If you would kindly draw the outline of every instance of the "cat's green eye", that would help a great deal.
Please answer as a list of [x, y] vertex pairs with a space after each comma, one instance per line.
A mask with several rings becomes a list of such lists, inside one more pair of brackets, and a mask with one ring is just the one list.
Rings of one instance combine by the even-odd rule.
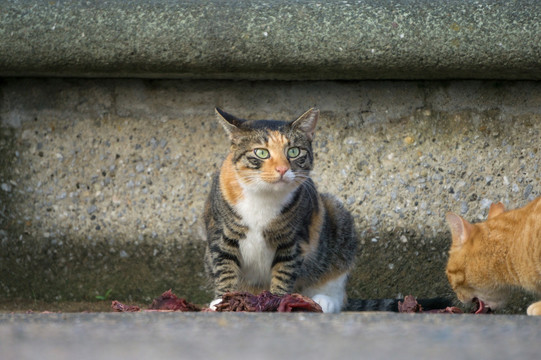
[[258, 148], [254, 150], [255, 155], [259, 158], [262, 159], [266, 159], [270, 157], [270, 154], [268, 150], [266, 149], [260, 148]]
[[287, 154], [289, 158], [296, 158], [300, 153], [300, 149], [297, 147], [293, 147], [288, 149]]

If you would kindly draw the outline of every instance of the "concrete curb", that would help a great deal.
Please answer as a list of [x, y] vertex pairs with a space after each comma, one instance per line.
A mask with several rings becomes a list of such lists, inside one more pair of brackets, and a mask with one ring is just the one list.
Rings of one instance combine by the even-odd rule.
[[275, 359], [288, 358], [301, 360], [316, 359], [434, 359], [446, 360], [463, 359], [538, 359], [541, 345], [537, 339], [541, 318], [521, 316], [493, 316], [366, 313], [318, 314], [296, 313], [283, 314], [269, 313], [177, 313], [164, 313], [0, 314], [0, 335], [2, 339], [2, 354], [4, 359], [37, 359], [50, 360], [76, 358], [83, 360], [106, 359], [213, 359], [236, 360], [240, 358]]
[[191, 1], [111, 1], [107, 2], [63, 1], [45, 2], [0, 0], [0, 76], [120, 77], [309, 80], [328, 79], [541, 79], [541, 3], [532, 0], [504, 1], [425, 0], [380, 2], [376, 0], [328, 2], [286, 0], [279, 2], [214, 0], [209, 2]]

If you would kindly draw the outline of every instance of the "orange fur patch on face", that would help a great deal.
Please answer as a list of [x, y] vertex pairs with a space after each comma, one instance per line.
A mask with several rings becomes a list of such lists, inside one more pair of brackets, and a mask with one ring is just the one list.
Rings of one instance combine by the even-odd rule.
[[234, 205], [238, 203], [243, 196], [241, 187], [238, 181], [232, 160], [233, 154], [229, 154], [222, 165], [219, 181], [221, 191], [224, 197], [229, 204]]
[[261, 169], [261, 179], [268, 182], [273, 182], [279, 180], [281, 176], [278, 169], [290, 169], [290, 164], [285, 154], [286, 149], [289, 143], [288, 139], [284, 135], [277, 131], [271, 131], [269, 134], [268, 141], [261, 146], [265, 148], [270, 152], [270, 157], [263, 162]]

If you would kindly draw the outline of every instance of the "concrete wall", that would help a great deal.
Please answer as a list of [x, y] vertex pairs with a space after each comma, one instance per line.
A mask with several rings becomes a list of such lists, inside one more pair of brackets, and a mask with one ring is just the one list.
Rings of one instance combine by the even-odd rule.
[[[447, 211], [455, 211], [473, 221], [484, 219], [491, 202], [502, 201], [510, 208], [521, 206], [541, 194], [539, 160], [541, 144], [541, 83], [524, 81], [317, 81], [313, 82], [186, 80], [3, 78], [0, 83], [0, 298], [35, 298], [52, 300], [91, 299], [111, 288], [115, 298], [147, 301], [168, 288], [194, 301], [203, 302], [210, 300], [202, 265], [201, 214], [212, 174], [218, 168], [229, 145], [226, 136], [213, 117], [215, 105], [241, 117], [292, 119], [313, 105], [322, 110], [315, 141], [316, 165], [313, 176], [319, 188], [337, 195], [354, 214], [362, 246], [348, 289], [351, 298], [380, 298], [412, 294], [425, 297], [451, 294], [443, 271], [450, 237], [443, 218]], [[510, 311], [524, 311], [524, 294], [518, 294]]]
[[[316, 1], [310, 0], [252, 1], [142, 0], [97, 2], [65, 1], [0, 0], [0, 299], [31, 298], [51, 300], [90, 299], [111, 289], [115, 298], [147, 301], [169, 288], [195, 302], [210, 300], [202, 265], [203, 244], [199, 221], [211, 177], [228, 149], [227, 138], [213, 117], [215, 105], [241, 117], [293, 119], [313, 105], [322, 111], [315, 144], [317, 162], [313, 176], [320, 189], [337, 194], [354, 214], [362, 246], [348, 290], [352, 298], [398, 297], [409, 293], [424, 297], [451, 294], [443, 271], [450, 239], [443, 215], [451, 209], [473, 221], [484, 219], [491, 201], [502, 201], [511, 208], [520, 206], [541, 194], [539, 160], [541, 117], [541, 84], [532, 80], [541, 80], [541, 2], [530, 0], [416, 0]], [[524, 309], [524, 294], [518, 294], [510, 311]]]

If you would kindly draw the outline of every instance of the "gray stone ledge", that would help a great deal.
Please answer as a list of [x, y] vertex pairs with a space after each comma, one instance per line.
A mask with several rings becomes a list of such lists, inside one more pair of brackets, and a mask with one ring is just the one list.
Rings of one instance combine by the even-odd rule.
[[232, 1], [221, 0], [203, 1], [143, 0], [95, 2], [81, 1], [18, 1], [0, 0], [0, 76], [118, 77], [311, 80], [320, 79], [541, 79], [541, 3], [534, 0], [488, 0], [480, 1], [448, 0], [336, 1], [284, 0], [279, 2], [267, 1]]

